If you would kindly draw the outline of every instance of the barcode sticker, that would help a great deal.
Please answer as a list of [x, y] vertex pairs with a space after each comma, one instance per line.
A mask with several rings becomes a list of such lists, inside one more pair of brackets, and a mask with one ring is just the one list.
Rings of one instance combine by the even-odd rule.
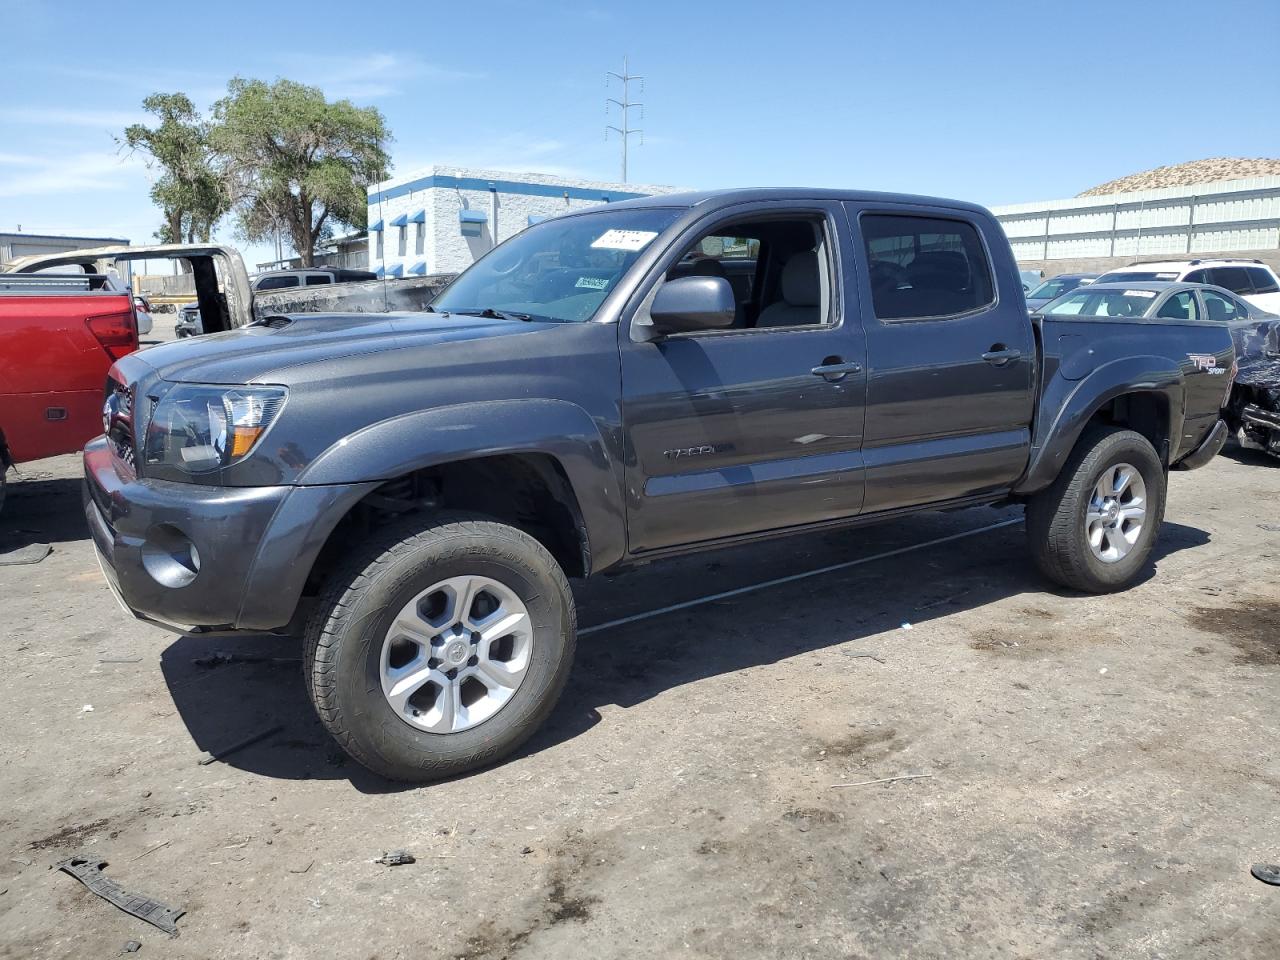
[[658, 235], [656, 231], [648, 231], [611, 229], [599, 237], [591, 244], [591, 248], [619, 250], [632, 252], [641, 250]]

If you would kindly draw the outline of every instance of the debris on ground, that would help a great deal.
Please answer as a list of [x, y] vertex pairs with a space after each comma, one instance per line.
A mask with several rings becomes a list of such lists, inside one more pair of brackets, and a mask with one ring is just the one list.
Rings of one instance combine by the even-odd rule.
[[99, 658], [98, 663], [139, 663], [144, 658], [140, 657], [103, 658]]
[[868, 658], [882, 664], [886, 663], [886, 659], [874, 652], [868, 651], [861, 651], [841, 650], [840, 652], [845, 656], [852, 658]]
[[277, 724], [275, 726], [230, 745], [216, 752], [210, 752], [198, 761], [199, 765], [208, 765], [224, 758], [240, 750], [257, 743], [283, 730], [283, 725]]
[[296, 664], [302, 662], [300, 657], [273, 657], [256, 654], [233, 653], [226, 651], [216, 651], [210, 655], [193, 659], [192, 663], [198, 667], [209, 668], [234, 664], [257, 664], [261, 663], [280, 664]]
[[139, 951], [141, 947], [141, 942], [134, 940], [130, 940], [125, 943], [123, 948], [122, 953], [135, 953]]
[[134, 857], [131, 862], [138, 860], [159, 849], [171, 843], [171, 840], [165, 840], [156, 844]]
[[1251, 874], [1257, 879], [1264, 883], [1275, 886], [1280, 886], [1280, 865], [1259, 863], [1253, 865], [1251, 869]]
[[883, 778], [847, 783], [838, 783], [829, 785], [833, 788], [855, 787], [860, 786], [926, 778], [930, 778], [934, 775], [928, 773], [912, 774]]
[[401, 849], [387, 852], [372, 862], [393, 866], [412, 864], [416, 862], [416, 858], [411, 853], [406, 850]]
[[116, 906], [125, 912], [174, 936], [179, 934], [175, 922], [185, 914], [185, 909], [171, 907], [155, 899], [125, 891], [119, 884], [105, 876], [104, 869], [108, 864], [104, 859], [74, 856], [55, 865], [57, 869], [68, 874], [83, 883], [91, 892]]
[[38, 563], [47, 557], [52, 551], [51, 545], [47, 543], [35, 543], [0, 553], [0, 566], [15, 565], [26, 565]]
[[914, 629], [913, 625], [908, 622], [904, 622], [899, 626], [903, 630], [910, 630]]
[[81, 712], [84, 713], [94, 712], [94, 707], [90, 704], [84, 704], [81, 709]]
[[916, 607], [917, 610], [924, 610], [929, 609], [946, 604], [953, 603], [960, 598], [970, 593], [970, 590], [966, 589], [954, 594], [925, 603]]

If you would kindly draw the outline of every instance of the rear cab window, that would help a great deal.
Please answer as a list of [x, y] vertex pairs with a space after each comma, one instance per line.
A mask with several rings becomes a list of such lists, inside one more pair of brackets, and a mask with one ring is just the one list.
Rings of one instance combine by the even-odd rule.
[[971, 313], [996, 302], [990, 263], [976, 227], [969, 221], [920, 215], [865, 213], [859, 220], [867, 260], [875, 315], [881, 321], [946, 318]]

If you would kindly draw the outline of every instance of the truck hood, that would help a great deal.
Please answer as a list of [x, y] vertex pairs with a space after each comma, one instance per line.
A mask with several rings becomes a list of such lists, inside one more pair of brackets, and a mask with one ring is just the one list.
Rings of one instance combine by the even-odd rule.
[[167, 381], [230, 384], [270, 381], [292, 367], [318, 362], [457, 341], [482, 340], [523, 334], [558, 326], [554, 323], [484, 318], [443, 313], [357, 314], [306, 314], [277, 317], [237, 330], [167, 343], [135, 355]]

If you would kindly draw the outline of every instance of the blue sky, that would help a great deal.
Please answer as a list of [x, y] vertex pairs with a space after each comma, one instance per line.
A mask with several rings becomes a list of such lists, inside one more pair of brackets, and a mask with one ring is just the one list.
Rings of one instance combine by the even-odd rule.
[[617, 178], [618, 146], [604, 140], [606, 71], [620, 69], [624, 53], [645, 80], [645, 143], [632, 149], [631, 181], [693, 186], [818, 185], [933, 193], [993, 204], [1064, 197], [1119, 175], [1208, 156], [1280, 156], [1280, 72], [1274, 67], [1280, 8], [1276, 0], [1125, 2], [784, 2], [605, 2], [333, 3], [286, 4], [223, 2], [230, 14], [214, 15], [212, 4], [115, 2], [100, 16], [79, 0], [0, 0], [0, 55], [8, 90], [0, 109], [0, 230], [117, 235], [145, 243], [159, 224], [143, 159], [120, 152], [112, 137], [141, 115], [140, 101], [148, 92], [182, 90], [207, 107], [233, 75], [294, 78], [383, 111], [396, 141], [390, 147], [396, 174], [434, 162]]

